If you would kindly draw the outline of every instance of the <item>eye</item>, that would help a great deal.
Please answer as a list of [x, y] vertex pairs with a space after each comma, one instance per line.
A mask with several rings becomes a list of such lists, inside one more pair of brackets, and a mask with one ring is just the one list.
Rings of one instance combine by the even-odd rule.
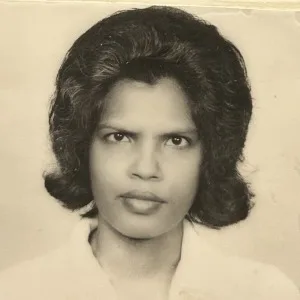
[[168, 146], [176, 147], [180, 148], [188, 146], [190, 144], [188, 140], [186, 138], [179, 136], [174, 136], [170, 138], [169, 138], [166, 144]]
[[105, 140], [107, 140], [107, 141], [116, 143], [123, 142], [129, 142], [129, 138], [123, 133], [117, 132], [113, 133], [112, 133], [105, 136]]

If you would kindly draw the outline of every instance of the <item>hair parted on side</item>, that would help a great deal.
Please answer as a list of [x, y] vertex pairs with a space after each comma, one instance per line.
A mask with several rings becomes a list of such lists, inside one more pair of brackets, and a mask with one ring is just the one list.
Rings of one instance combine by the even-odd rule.
[[[186, 219], [215, 228], [230, 225], [246, 218], [252, 205], [251, 200], [253, 195], [249, 187], [237, 170], [237, 163], [243, 160], [243, 151], [252, 111], [252, 99], [244, 60], [238, 49], [229, 41], [221, 35], [216, 27], [180, 9], [169, 7], [152, 6], [144, 9], [134, 9], [118, 12], [98, 22], [76, 40], [66, 55], [56, 78], [56, 90], [51, 102], [49, 117], [50, 135], [53, 150], [59, 167], [57, 171], [44, 174], [45, 186], [50, 195], [56, 198], [68, 209], [77, 210], [93, 202], [89, 171], [89, 148], [103, 109], [105, 96], [113, 85], [120, 79], [127, 78], [152, 84], [163, 77], [170, 77], [176, 80], [188, 96], [193, 119], [199, 131], [203, 154], [197, 195]], [[97, 215], [97, 209], [94, 204], [82, 217], [92, 217]]]

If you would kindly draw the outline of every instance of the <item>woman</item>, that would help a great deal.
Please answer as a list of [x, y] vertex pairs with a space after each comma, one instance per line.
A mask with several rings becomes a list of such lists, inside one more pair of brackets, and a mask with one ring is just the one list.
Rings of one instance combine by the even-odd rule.
[[79, 210], [83, 218], [68, 243], [53, 253], [9, 270], [2, 275], [0, 294], [2, 299], [177, 299], [204, 299], [208, 300], [227, 299], [300, 299], [297, 289], [286, 277], [273, 267], [223, 255], [200, 238], [203, 226], [219, 228], [239, 222], [248, 216], [253, 194], [237, 170], [237, 163], [243, 159], [243, 150], [252, 110], [251, 94], [243, 58], [238, 49], [221, 35], [215, 27], [179, 9], [163, 7], [150, 7], [119, 12], [99, 22], [77, 39], [67, 54], [58, 74], [49, 117], [52, 146], [58, 163], [58, 172], [45, 174], [45, 187], [50, 194], [70, 210]]

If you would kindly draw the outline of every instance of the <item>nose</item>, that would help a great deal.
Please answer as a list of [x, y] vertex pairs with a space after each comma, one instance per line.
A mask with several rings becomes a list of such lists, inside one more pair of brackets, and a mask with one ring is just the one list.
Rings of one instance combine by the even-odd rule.
[[132, 163], [129, 170], [131, 178], [138, 178], [144, 180], [158, 181], [162, 179], [162, 175], [158, 157], [159, 153], [155, 146], [147, 144], [142, 146], [137, 149]]

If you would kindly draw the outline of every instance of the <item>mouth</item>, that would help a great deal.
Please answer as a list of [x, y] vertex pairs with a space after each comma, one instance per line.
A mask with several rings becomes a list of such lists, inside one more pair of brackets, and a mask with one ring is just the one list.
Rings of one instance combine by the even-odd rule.
[[166, 201], [155, 194], [147, 191], [131, 190], [133, 191], [130, 191], [120, 195], [121, 198], [130, 199], [132, 199], [144, 201], [148, 201], [160, 203], [164, 203], [168, 202]]
[[167, 203], [165, 200], [152, 193], [147, 191], [147, 192], [136, 190], [134, 190], [120, 195], [120, 199], [122, 199], [122, 205], [123, 203], [125, 209], [129, 212], [136, 215], [142, 215], [147, 216], [152, 215], [158, 212], [163, 206], [163, 204]]

